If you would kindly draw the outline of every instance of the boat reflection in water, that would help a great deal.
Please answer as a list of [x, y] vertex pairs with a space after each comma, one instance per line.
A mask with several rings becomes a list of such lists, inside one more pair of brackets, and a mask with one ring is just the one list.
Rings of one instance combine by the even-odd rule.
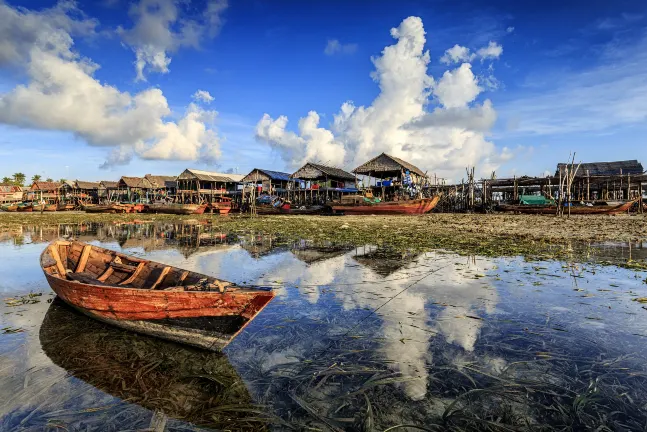
[[39, 333], [42, 349], [54, 364], [64, 369], [71, 375], [113, 396], [156, 412], [163, 423], [166, 416], [190, 422], [196, 425], [221, 430], [261, 430], [265, 428], [267, 418], [255, 407], [244, 383], [225, 355], [192, 348], [120, 330], [88, 318], [66, 306], [60, 299], [56, 299], [47, 311]]

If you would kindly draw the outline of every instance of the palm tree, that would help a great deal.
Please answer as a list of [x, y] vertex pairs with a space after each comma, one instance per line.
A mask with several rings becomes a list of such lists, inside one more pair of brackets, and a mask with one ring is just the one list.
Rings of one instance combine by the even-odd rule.
[[12, 179], [10, 177], [6, 177], [6, 176], [2, 178], [2, 183], [5, 184], [10, 184], [12, 183]]
[[48, 178], [47, 177], [46, 182], [53, 182], [53, 179], [52, 178]]
[[24, 186], [24, 183], [26, 179], [26, 177], [24, 173], [19, 172], [13, 174], [13, 180], [16, 185], [20, 186]]
[[31, 180], [33, 182], [31, 183], [38, 182], [41, 180], [41, 176], [37, 174], [33, 176]]

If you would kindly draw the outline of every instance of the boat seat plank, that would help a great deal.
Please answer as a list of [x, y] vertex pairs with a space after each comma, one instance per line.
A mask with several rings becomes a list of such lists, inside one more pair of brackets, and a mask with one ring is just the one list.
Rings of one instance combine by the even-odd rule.
[[76, 273], [80, 273], [84, 272], [92, 247], [91, 245], [85, 245], [83, 248], [78, 264], [75, 270]]
[[130, 277], [118, 284], [120, 285], [127, 285], [132, 283], [146, 266], [146, 262], [140, 262], [135, 270]]
[[135, 266], [119, 263], [114, 261], [110, 263], [110, 266], [114, 269], [112, 270], [119, 271], [129, 273], [133, 273], [137, 271], [138, 267], [139, 266]]
[[59, 273], [63, 278], [66, 273], [66, 270], [62, 263], [58, 250], [58, 248], [54, 245], [50, 245], [49, 248], [50, 254], [53, 258], [55, 260], [58, 273]]
[[105, 282], [114, 272], [114, 270], [112, 267], [108, 267], [104, 273], [97, 278], [97, 280], [101, 282]]
[[158, 285], [162, 284], [161, 283], [172, 268], [173, 267], [167, 266], [162, 269], [157, 279], [150, 288], [152, 290], [156, 289]]

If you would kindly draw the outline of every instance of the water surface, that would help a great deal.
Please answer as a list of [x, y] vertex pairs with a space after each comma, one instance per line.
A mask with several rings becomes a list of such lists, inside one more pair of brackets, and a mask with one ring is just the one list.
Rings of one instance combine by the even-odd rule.
[[[44, 229], [28, 227], [0, 235], [0, 287], [4, 300], [0, 305], [0, 430], [192, 430], [214, 428], [236, 430], [382, 430], [399, 425], [416, 425], [431, 430], [620, 430], [642, 429], [647, 422], [646, 404], [647, 304], [636, 300], [647, 296], [646, 274], [612, 266], [573, 262], [528, 262], [520, 258], [465, 257], [443, 251], [394, 254], [371, 245], [316, 245], [245, 233], [220, 233], [198, 224], [103, 225], [91, 224]], [[54, 298], [38, 265], [38, 256], [46, 243], [58, 237], [70, 237], [240, 283], [271, 285], [278, 297], [219, 355], [113, 329], [75, 313]], [[607, 256], [629, 253], [628, 245], [599, 245]]]

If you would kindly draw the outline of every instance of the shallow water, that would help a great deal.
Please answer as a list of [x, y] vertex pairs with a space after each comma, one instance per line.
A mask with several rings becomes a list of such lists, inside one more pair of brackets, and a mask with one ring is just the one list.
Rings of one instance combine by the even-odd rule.
[[[199, 427], [238, 430], [278, 429], [353, 430], [382, 430], [399, 425], [415, 425], [431, 430], [514, 430], [643, 429], [647, 423], [647, 305], [635, 300], [647, 296], [647, 273], [591, 263], [527, 262], [520, 258], [465, 257], [442, 251], [393, 255], [372, 245], [315, 247], [307, 242], [287, 242], [259, 235], [211, 232], [205, 225], [65, 225], [49, 230], [26, 227], [19, 231], [0, 234], [0, 291], [5, 299], [0, 306], [0, 430], [195, 430]], [[66, 236], [237, 282], [272, 286], [278, 297], [219, 355], [160, 341], [104, 326], [75, 313], [54, 299], [38, 265], [38, 256], [47, 241]], [[596, 245], [606, 257], [629, 254], [629, 245]]]

